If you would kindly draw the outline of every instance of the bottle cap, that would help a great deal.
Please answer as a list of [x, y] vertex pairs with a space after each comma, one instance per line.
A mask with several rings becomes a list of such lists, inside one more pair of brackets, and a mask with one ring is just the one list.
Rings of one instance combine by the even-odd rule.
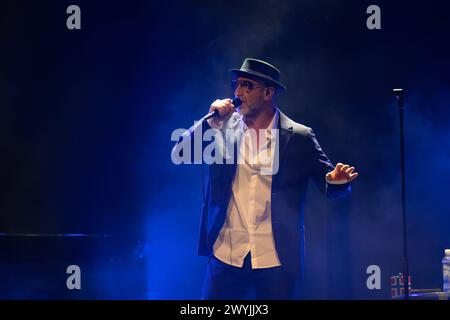
[[450, 249], [445, 249], [445, 254], [446, 256], [450, 256]]

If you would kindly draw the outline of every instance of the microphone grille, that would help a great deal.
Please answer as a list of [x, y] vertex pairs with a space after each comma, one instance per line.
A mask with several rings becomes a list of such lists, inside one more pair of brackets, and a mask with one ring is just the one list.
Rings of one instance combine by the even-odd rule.
[[233, 99], [232, 102], [235, 107], [237, 107], [241, 105], [242, 103], [242, 101], [237, 97]]

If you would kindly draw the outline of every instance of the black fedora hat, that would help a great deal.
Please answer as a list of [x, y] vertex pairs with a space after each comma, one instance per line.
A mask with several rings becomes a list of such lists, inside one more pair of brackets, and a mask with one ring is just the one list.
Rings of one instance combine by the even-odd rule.
[[243, 63], [240, 69], [230, 69], [231, 74], [237, 77], [242, 76], [262, 80], [266, 83], [274, 86], [283, 90], [287, 90], [285, 86], [279, 82], [280, 71], [272, 65], [264, 61], [250, 58], [246, 58]]

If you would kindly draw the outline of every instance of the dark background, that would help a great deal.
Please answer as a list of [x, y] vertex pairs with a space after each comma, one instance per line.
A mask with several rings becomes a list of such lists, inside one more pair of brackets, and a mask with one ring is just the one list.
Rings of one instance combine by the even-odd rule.
[[[390, 299], [389, 277], [402, 271], [399, 135], [398, 110], [391, 91], [398, 86], [406, 89], [405, 129], [407, 202], [410, 269], [414, 288], [442, 288], [441, 258], [445, 248], [450, 248], [448, 185], [450, 180], [450, 81], [449, 8], [445, 1], [293, 1], [131, 1], [6, 1], [0, 7], [0, 234], [106, 234], [117, 240], [110, 243], [109, 250], [133, 250], [136, 243], [147, 242], [146, 271], [139, 281], [148, 283], [146, 297], [153, 299], [199, 299], [206, 258], [196, 256], [201, 197], [200, 166], [174, 166], [170, 157], [172, 130], [190, 126], [206, 112], [213, 100], [230, 96], [228, 69], [240, 66], [245, 57], [265, 59], [277, 66], [289, 91], [279, 97], [277, 104], [292, 119], [313, 128], [323, 148], [332, 161], [353, 164], [360, 173], [350, 198], [329, 202], [311, 184], [306, 209], [307, 260], [305, 281], [298, 291], [298, 299]], [[381, 266], [382, 290], [368, 290], [366, 268], [373, 264]], [[68, 30], [66, 8], [73, 3], [81, 7], [81, 30]], [[381, 30], [368, 30], [366, 9], [371, 3], [381, 7]], [[131, 282], [127, 288], [132, 298], [135, 285]], [[134, 276], [124, 268], [123, 277]]]

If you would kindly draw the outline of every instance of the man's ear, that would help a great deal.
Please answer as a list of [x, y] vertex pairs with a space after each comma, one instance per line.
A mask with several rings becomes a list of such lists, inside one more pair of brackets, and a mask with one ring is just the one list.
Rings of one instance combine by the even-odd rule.
[[275, 94], [275, 88], [273, 87], [266, 87], [265, 90], [264, 94], [266, 97], [269, 96], [274, 96]]

